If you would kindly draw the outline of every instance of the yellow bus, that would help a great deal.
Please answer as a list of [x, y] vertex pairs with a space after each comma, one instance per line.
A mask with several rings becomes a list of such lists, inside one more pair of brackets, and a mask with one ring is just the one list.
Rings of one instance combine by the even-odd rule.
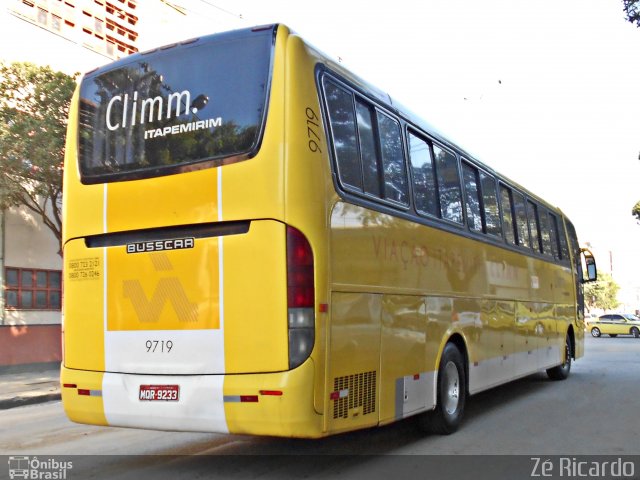
[[71, 104], [64, 175], [64, 357], [61, 376], [64, 409], [71, 420], [82, 423], [167, 430], [198, 431], [314, 438], [361, 428], [384, 425], [415, 414], [421, 426], [446, 435], [459, 428], [467, 396], [543, 369], [555, 380], [568, 376], [572, 360], [583, 356], [584, 326], [582, 282], [596, 276], [592, 256], [585, 271], [573, 226], [561, 212], [477, 160], [382, 93], [324, 55], [283, 25], [270, 25], [193, 39], [128, 57], [84, 75]]

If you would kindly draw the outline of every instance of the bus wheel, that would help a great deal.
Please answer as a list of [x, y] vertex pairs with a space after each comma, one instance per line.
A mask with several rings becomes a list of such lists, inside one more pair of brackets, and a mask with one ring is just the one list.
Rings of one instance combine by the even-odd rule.
[[462, 421], [466, 399], [466, 381], [463, 355], [453, 343], [448, 343], [444, 349], [438, 371], [437, 392], [437, 404], [435, 410], [421, 415], [419, 420], [421, 428], [427, 431], [443, 435], [449, 435], [457, 430]]
[[562, 364], [552, 368], [547, 369], [547, 374], [550, 379], [555, 380], [562, 380], [566, 379], [569, 375], [571, 368], [571, 341], [569, 336], [567, 333], [565, 344], [564, 360]]
[[640, 330], [638, 328], [634, 327], [633, 327], [630, 332], [630, 334], [634, 336], [635, 338], [639, 338], [640, 336]]

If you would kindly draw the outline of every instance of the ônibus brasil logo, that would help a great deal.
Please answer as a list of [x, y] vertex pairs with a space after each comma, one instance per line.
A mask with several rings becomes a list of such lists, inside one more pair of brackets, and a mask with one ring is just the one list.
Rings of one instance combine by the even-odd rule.
[[37, 457], [21, 456], [10, 456], [8, 460], [9, 476], [12, 480], [18, 478], [37, 480], [67, 480], [67, 471], [73, 468], [72, 461], [60, 461], [52, 458], [48, 458], [43, 460]]

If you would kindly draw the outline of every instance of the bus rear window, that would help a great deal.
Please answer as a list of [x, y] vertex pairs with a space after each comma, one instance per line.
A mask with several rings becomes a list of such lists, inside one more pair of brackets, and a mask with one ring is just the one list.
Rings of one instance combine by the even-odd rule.
[[196, 41], [130, 57], [89, 74], [83, 81], [80, 88], [79, 152], [80, 171], [83, 183], [92, 183], [150, 177], [175, 173], [209, 161], [213, 165], [246, 158], [258, 149], [267, 106], [272, 49], [274, 37], [272, 29], [255, 32], [247, 30], [202, 38]]

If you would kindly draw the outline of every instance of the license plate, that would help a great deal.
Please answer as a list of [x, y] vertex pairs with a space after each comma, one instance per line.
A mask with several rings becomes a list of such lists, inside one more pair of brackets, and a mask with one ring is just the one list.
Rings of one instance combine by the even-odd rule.
[[179, 385], [140, 385], [139, 396], [139, 400], [144, 401], [179, 401]]

